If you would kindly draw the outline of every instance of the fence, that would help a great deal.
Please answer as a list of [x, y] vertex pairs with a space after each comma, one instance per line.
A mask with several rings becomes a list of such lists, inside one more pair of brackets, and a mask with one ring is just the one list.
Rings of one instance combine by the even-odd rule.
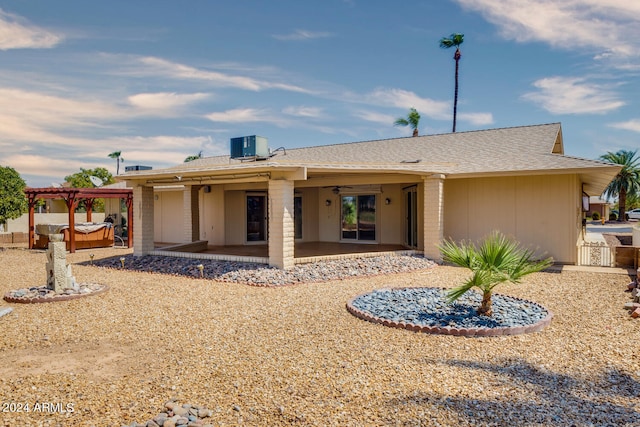
[[581, 242], [578, 246], [578, 265], [586, 266], [614, 267], [614, 254], [611, 248], [604, 242]]

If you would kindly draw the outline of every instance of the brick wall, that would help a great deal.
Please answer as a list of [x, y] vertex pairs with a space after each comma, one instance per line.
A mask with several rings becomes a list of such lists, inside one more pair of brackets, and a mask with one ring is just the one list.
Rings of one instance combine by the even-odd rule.
[[285, 269], [289, 269], [294, 267], [294, 226], [293, 217], [294, 185], [293, 181], [285, 180], [270, 180], [268, 189], [269, 207], [269, 264], [278, 268]]
[[435, 261], [442, 261], [440, 252], [437, 246], [443, 241], [444, 230], [443, 211], [444, 201], [443, 197], [444, 175], [434, 175], [425, 179], [424, 184], [424, 256]]

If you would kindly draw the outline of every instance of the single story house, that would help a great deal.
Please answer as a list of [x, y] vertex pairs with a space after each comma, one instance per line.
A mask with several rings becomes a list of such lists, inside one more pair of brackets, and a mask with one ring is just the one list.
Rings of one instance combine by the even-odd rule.
[[270, 265], [285, 269], [293, 267], [299, 257], [298, 248], [313, 244], [326, 244], [328, 249], [350, 244], [366, 253], [368, 246], [415, 249], [431, 259], [441, 260], [437, 245], [445, 239], [478, 241], [493, 230], [499, 230], [560, 263], [575, 264], [585, 210], [583, 197], [600, 194], [619, 170], [620, 166], [565, 155], [560, 123], [368, 141], [290, 149], [265, 150], [266, 139], [258, 137], [232, 139], [231, 155], [204, 158], [165, 169], [132, 171], [120, 176], [134, 191], [134, 254], [139, 256], [154, 252], [157, 242], [185, 243], [200, 242], [206, 247], [216, 247], [218, 254], [244, 247], [249, 255], [260, 244], [268, 256], [264, 258]]

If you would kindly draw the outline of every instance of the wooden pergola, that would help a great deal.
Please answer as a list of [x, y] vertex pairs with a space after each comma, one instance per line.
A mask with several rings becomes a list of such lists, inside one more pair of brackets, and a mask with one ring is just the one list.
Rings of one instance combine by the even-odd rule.
[[80, 201], [84, 201], [88, 221], [92, 221], [92, 211], [93, 203], [96, 198], [122, 198], [126, 200], [127, 212], [127, 243], [129, 248], [133, 246], [133, 190], [121, 188], [57, 188], [53, 187], [35, 188], [27, 187], [24, 191], [28, 199], [29, 217], [29, 248], [33, 250], [35, 242], [35, 205], [38, 199], [64, 199], [69, 213], [68, 227], [69, 225], [69, 234], [70, 252], [74, 253], [76, 249], [75, 234], [75, 211]]

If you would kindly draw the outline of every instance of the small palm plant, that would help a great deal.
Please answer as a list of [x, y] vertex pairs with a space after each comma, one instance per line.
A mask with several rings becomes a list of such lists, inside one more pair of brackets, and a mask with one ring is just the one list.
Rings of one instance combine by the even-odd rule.
[[519, 283], [520, 279], [526, 275], [543, 270], [551, 265], [553, 261], [549, 258], [542, 260], [534, 260], [532, 251], [521, 247], [518, 243], [510, 240], [498, 231], [494, 231], [477, 247], [471, 242], [463, 242], [458, 245], [451, 241], [445, 241], [439, 248], [445, 261], [471, 270], [473, 274], [464, 284], [450, 290], [447, 296], [450, 303], [454, 301], [476, 286], [483, 294], [482, 304], [478, 310], [478, 315], [492, 316], [492, 289], [503, 282]]

